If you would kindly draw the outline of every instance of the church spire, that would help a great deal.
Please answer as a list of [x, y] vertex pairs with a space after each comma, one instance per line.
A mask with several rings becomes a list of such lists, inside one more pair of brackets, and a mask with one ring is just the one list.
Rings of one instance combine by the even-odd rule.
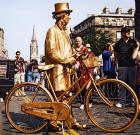
[[36, 41], [37, 40], [36, 37], [35, 26], [34, 24], [33, 29], [32, 41]]
[[36, 36], [35, 27], [34, 25], [33, 28], [33, 33], [30, 46], [30, 60], [35, 59], [39, 61], [38, 50], [38, 45]]

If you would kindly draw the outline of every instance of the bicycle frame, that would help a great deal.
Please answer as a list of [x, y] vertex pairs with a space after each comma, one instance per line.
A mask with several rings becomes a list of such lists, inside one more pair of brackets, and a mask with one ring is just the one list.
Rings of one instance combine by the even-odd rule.
[[[84, 73], [81, 75], [82, 76], [78, 78], [77, 75], [76, 71], [74, 74], [73, 74], [75, 78], [75, 82], [72, 82], [71, 86], [64, 91], [59, 97], [56, 96], [55, 91], [56, 90], [54, 90], [49, 78], [47, 71], [44, 71], [44, 73], [42, 77], [38, 83], [37, 88], [40, 86], [45, 78], [46, 77], [48, 81], [48, 86], [49, 84], [50, 88], [49, 90], [53, 97], [54, 97], [54, 101], [58, 102], [62, 102], [64, 97], [68, 95], [73, 87], [76, 86], [76, 91], [75, 95], [72, 95], [74, 96], [68, 98], [67, 100], [65, 97], [65, 101], [66, 101], [68, 105], [72, 105], [71, 104], [78, 95], [80, 94], [90, 81], [92, 81], [92, 83], [93, 89], [94, 89], [98, 92], [99, 96], [103, 99], [103, 101], [109, 105], [110, 107], [113, 106], [111, 103], [104, 95], [100, 90], [100, 89], [97, 88], [97, 84], [96, 84], [94, 79], [90, 73], [88, 69], [84, 64], [83, 62], [83, 66], [85, 67]], [[80, 89], [79, 82], [86, 73], [88, 73], [89, 77], [89, 78], [81, 88]], [[37, 94], [37, 90], [34, 96], [34, 98], [36, 94]]]

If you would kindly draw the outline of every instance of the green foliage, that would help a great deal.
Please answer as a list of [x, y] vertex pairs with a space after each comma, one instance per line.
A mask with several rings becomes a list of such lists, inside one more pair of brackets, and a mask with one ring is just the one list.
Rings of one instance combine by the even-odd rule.
[[110, 36], [109, 33], [105, 33], [100, 30], [96, 30], [95, 28], [93, 28], [89, 29], [86, 33], [88, 34], [82, 36], [82, 37], [84, 44], [89, 43], [91, 45], [92, 49], [92, 50], [96, 56], [100, 55], [103, 51], [104, 47], [105, 46], [107, 42], [112, 42], [111, 34]]

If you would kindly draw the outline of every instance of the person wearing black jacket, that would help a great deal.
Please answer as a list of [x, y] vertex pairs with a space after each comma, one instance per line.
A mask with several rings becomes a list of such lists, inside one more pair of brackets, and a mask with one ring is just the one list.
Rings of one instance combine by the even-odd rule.
[[[120, 40], [116, 42], [115, 46], [114, 47], [114, 52], [115, 60], [118, 61], [118, 79], [123, 81], [126, 82], [134, 91], [135, 86], [136, 74], [136, 66], [135, 61], [136, 60], [132, 59], [132, 54], [134, 50], [136, 47], [136, 42], [135, 40], [130, 38], [130, 31], [131, 29], [127, 26], [126, 26], [121, 29], [121, 36], [122, 36]], [[119, 103], [116, 104], [116, 107], [122, 108], [123, 106], [126, 102], [127, 95], [126, 90], [122, 88], [122, 89], [119, 90], [119, 99], [120, 99]], [[132, 100], [131, 98], [130, 100]]]

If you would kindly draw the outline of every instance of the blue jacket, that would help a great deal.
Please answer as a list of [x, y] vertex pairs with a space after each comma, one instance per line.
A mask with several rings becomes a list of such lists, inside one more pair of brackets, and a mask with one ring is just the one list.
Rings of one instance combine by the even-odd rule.
[[112, 61], [111, 57], [112, 53], [109, 51], [108, 50], [104, 50], [102, 54], [103, 62], [103, 71], [106, 72], [110, 72], [115, 73], [114, 67]]

